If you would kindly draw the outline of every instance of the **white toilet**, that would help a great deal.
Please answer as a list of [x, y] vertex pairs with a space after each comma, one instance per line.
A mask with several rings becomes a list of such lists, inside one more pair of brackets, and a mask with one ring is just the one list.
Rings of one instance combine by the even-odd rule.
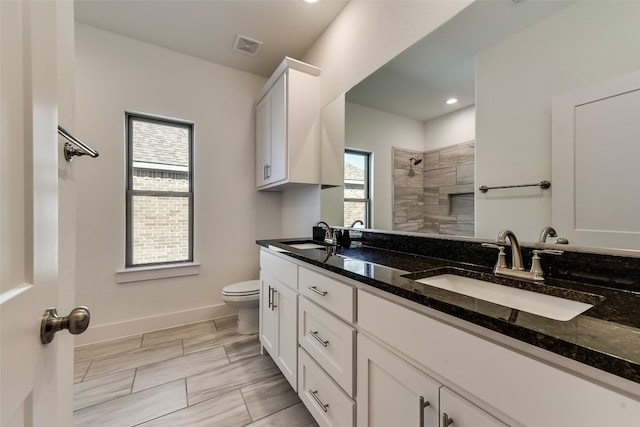
[[225, 303], [238, 309], [238, 323], [237, 332], [240, 334], [250, 334], [257, 333], [259, 329], [259, 313], [260, 283], [258, 279], [230, 284], [224, 287], [222, 291], [222, 298]]

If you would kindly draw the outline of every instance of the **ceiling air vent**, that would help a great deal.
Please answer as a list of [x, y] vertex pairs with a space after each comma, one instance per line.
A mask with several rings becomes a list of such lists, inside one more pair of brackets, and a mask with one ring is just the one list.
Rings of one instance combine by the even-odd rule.
[[248, 54], [252, 55], [256, 55], [263, 43], [259, 41], [243, 36], [238, 34], [235, 40], [234, 46], [234, 50], [236, 50]]

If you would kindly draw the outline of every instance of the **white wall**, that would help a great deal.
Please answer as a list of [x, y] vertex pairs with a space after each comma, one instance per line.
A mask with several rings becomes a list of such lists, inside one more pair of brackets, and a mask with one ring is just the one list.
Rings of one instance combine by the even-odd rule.
[[435, 118], [424, 123], [424, 151], [438, 149], [457, 144], [468, 142], [475, 139], [475, 106], [473, 105], [448, 114]]
[[[639, 2], [610, 2], [580, 2], [561, 11], [557, 14], [479, 55], [476, 60], [476, 111], [477, 115], [476, 144], [476, 184], [489, 186], [532, 183], [551, 178], [551, 97], [570, 90], [640, 69], [640, 47]], [[551, 192], [534, 189], [505, 190], [476, 195], [476, 236], [494, 238], [501, 229], [510, 228], [524, 241], [535, 241], [540, 230], [551, 223]]]
[[[76, 302], [91, 307], [92, 321], [90, 329], [76, 340], [78, 344], [141, 332], [150, 328], [162, 328], [230, 312], [219, 296], [222, 286], [236, 281], [257, 278], [259, 266], [257, 239], [280, 237], [281, 194], [255, 191], [254, 165], [255, 161], [254, 98], [265, 81], [262, 77], [228, 68], [83, 25], [76, 26], [76, 131], [78, 136], [98, 150], [101, 156], [97, 159], [75, 158], [77, 187], [77, 283]], [[201, 264], [199, 275], [117, 284], [114, 273], [125, 266], [125, 165], [124, 114], [126, 110], [150, 113], [194, 121], [195, 261]]]
[[[323, 73], [319, 76], [318, 120], [320, 120], [320, 109], [353, 86], [401, 52], [447, 21], [460, 11], [473, 2], [473, 0], [448, 1], [426, 0], [424, 1], [351, 1], [306, 54], [300, 59], [321, 68]], [[313, 224], [318, 220], [320, 213], [320, 186], [313, 186], [284, 195], [288, 206], [293, 208], [282, 212], [282, 227], [287, 229], [287, 233], [299, 236], [310, 236]], [[318, 200], [312, 204], [318, 209], [310, 215], [305, 208], [313, 197]], [[300, 216], [296, 207], [304, 208], [304, 217]]]
[[373, 152], [373, 191], [374, 195], [373, 206], [373, 227], [377, 229], [389, 230], [393, 229], [393, 164], [392, 147], [418, 151], [424, 151], [423, 122], [374, 109], [357, 104], [346, 102], [345, 147]]
[[[320, 214], [320, 186], [309, 186], [284, 193], [255, 191], [253, 164], [255, 160], [253, 101], [265, 79], [79, 24], [76, 30], [76, 80], [77, 134], [100, 152], [98, 160], [77, 159], [77, 303], [89, 305], [92, 310], [92, 327], [75, 341], [79, 344], [140, 332], [152, 325], [162, 328], [226, 311], [218, 294], [223, 286], [234, 281], [258, 277], [258, 250], [255, 239], [309, 235]], [[195, 259], [201, 263], [200, 275], [173, 279], [165, 279], [117, 285], [114, 274], [124, 266], [125, 222], [124, 110], [147, 112], [195, 121], [195, 161]], [[396, 55], [452, 17], [473, 1], [463, 0], [450, 2], [434, 1], [410, 2], [350, 2], [302, 60], [323, 68], [319, 79], [318, 122], [321, 108]]]

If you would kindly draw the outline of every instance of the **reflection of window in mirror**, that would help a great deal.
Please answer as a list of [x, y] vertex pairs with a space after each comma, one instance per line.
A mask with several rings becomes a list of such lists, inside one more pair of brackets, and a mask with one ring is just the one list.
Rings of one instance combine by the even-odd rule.
[[346, 149], [344, 159], [344, 226], [348, 227], [353, 225], [356, 221], [362, 221], [364, 228], [369, 228], [371, 219], [371, 206], [372, 202], [370, 189], [371, 185], [370, 167], [371, 153], [363, 151], [350, 149]]

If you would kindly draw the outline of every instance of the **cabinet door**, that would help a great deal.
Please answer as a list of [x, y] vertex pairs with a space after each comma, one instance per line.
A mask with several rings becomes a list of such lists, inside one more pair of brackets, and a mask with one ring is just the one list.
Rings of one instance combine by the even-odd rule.
[[445, 387], [442, 387], [440, 391], [440, 404], [441, 418], [442, 422], [441, 427], [506, 427], [506, 425], [468, 401]]
[[362, 427], [386, 427], [390, 426], [417, 427], [439, 427], [439, 392], [440, 384], [401, 358], [361, 334], [358, 334], [357, 377], [358, 385], [357, 408], [357, 426]]
[[287, 179], [288, 144], [287, 133], [287, 87], [286, 82], [287, 76], [285, 72], [276, 82], [269, 92], [270, 102], [270, 135], [271, 147], [270, 160], [267, 172], [268, 179], [268, 183], [271, 183]]
[[276, 362], [285, 377], [289, 382], [296, 392], [297, 390], [297, 348], [298, 344], [297, 335], [297, 293], [284, 285], [278, 284], [273, 300], [276, 306], [275, 310], [277, 314], [277, 358]]
[[275, 288], [275, 280], [266, 274], [261, 272], [260, 278], [261, 282], [260, 301], [259, 337], [262, 346], [268, 351], [272, 358], [276, 358], [276, 353], [277, 349], [276, 342], [276, 311], [272, 304], [273, 296], [273, 291]]
[[256, 186], [259, 187], [267, 183], [267, 167], [270, 162], [271, 129], [270, 98], [268, 93], [256, 106]]

